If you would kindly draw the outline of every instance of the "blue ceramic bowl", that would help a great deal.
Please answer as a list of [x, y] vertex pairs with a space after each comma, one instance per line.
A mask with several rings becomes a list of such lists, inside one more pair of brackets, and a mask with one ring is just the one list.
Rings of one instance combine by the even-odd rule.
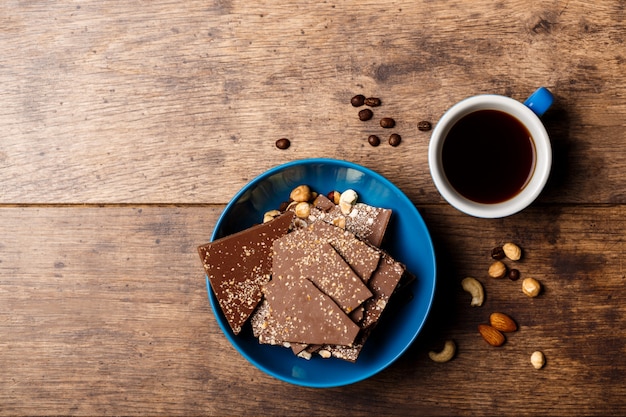
[[414, 297], [410, 301], [399, 306], [399, 310], [393, 312], [393, 320], [386, 320], [384, 316], [365, 344], [357, 361], [353, 363], [334, 358], [324, 359], [315, 355], [309, 360], [298, 358], [287, 348], [260, 344], [249, 331], [245, 330], [237, 336], [232, 332], [207, 281], [208, 296], [218, 324], [233, 346], [249, 361], [259, 369], [283, 381], [302, 386], [326, 388], [351, 384], [368, 378], [386, 368], [402, 355], [415, 339], [424, 325], [433, 301], [436, 279], [436, 265], [433, 245], [426, 225], [412, 202], [392, 183], [377, 173], [356, 164], [340, 160], [324, 159], [307, 159], [284, 164], [271, 169], [253, 180], [237, 193], [227, 206], [216, 224], [211, 240], [226, 236], [261, 222], [265, 212], [278, 208], [296, 186], [307, 183], [315, 191], [326, 193], [332, 190], [344, 191], [349, 188], [356, 190], [361, 202], [393, 210], [384, 247], [394, 258], [403, 263], [417, 278], [409, 287]]

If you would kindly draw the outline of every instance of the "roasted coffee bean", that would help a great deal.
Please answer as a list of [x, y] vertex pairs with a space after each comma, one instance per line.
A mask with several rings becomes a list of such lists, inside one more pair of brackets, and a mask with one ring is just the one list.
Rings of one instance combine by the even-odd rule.
[[493, 248], [491, 252], [491, 257], [496, 260], [501, 260], [505, 258], [505, 254], [502, 246], [498, 246], [494, 248]]
[[371, 119], [373, 116], [373, 112], [369, 109], [364, 109], [360, 111], [359, 111], [358, 115], [360, 120], [362, 121], [366, 121]]
[[275, 144], [278, 149], [284, 150], [290, 147], [290, 140], [286, 138], [280, 138], [282, 139], [278, 139]]
[[373, 97], [369, 97], [365, 99], [364, 104], [371, 107], [376, 107], [381, 105], [381, 101], [379, 98]]
[[508, 273], [509, 280], [516, 281], [520, 278], [520, 274], [519, 270], [515, 269], [511, 269]]
[[289, 206], [291, 202], [292, 201], [283, 201], [285, 202], [281, 202], [281, 203], [278, 210], [281, 212], [285, 212]]
[[360, 94], [359, 94], [352, 97], [351, 102], [352, 106], [356, 107], [360, 107], [361, 106], [365, 103], [366, 99], [364, 95]]
[[376, 135], [370, 135], [368, 138], [368, 142], [370, 145], [375, 147], [380, 145], [380, 138]]
[[393, 128], [395, 125], [395, 123], [394, 119], [387, 117], [380, 119], [380, 126], [384, 128]]
[[390, 145], [394, 147], [398, 146], [401, 142], [401, 137], [399, 134], [393, 133], [395, 134], [391, 134], [388, 141]]
[[420, 121], [417, 126], [419, 131], [427, 131], [431, 130], [432, 126], [430, 122], [426, 121]]

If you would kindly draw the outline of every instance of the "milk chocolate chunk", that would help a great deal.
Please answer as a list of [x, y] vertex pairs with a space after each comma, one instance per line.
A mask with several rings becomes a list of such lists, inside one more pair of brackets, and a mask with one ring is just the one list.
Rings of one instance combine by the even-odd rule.
[[317, 349], [317, 351], [324, 350], [330, 353], [332, 357], [345, 360], [351, 362], [356, 362], [364, 346], [365, 341], [369, 335], [369, 332], [364, 332], [362, 331], [360, 335], [358, 335], [354, 342], [352, 346], [332, 345], [324, 345]]
[[288, 212], [267, 223], [257, 225], [232, 235], [221, 238], [199, 247], [198, 251], [205, 271], [223, 313], [234, 333], [238, 334], [243, 326], [262, 299], [261, 285], [270, 280], [272, 267], [272, 245], [275, 239], [287, 234], [293, 217], [293, 212]]
[[374, 294], [372, 298], [366, 301], [364, 305], [365, 309], [364, 317], [361, 324], [363, 328], [371, 327], [377, 323], [389, 300], [405, 273], [405, 267], [400, 262], [396, 261], [388, 254], [384, 253], [380, 261], [378, 268], [374, 273], [368, 284], [369, 287]]
[[333, 300], [347, 313], [353, 310], [373, 295], [360, 278], [330, 244], [325, 239], [321, 239], [306, 229], [299, 229], [275, 240], [273, 246], [273, 266], [272, 271], [273, 277], [292, 277], [300, 279], [310, 279], [316, 286]]
[[331, 209], [335, 207], [335, 203], [328, 198], [322, 194], [319, 194], [315, 199], [313, 202], [314, 207], [326, 212], [330, 211]]
[[380, 247], [381, 245], [391, 217], [392, 210], [388, 209], [375, 207], [362, 203], [357, 203], [346, 217], [346, 229], [352, 232], [358, 237], [367, 241], [376, 247]]
[[373, 272], [377, 269], [380, 259], [380, 251], [374, 248], [358, 238], [351, 232], [321, 221], [316, 221], [310, 227], [311, 231], [321, 238], [325, 238], [365, 283], [368, 282]]
[[359, 238], [368, 242], [376, 247], [380, 247], [383, 241], [392, 213], [392, 209], [381, 208], [368, 205], [364, 203], [356, 203], [349, 214], [346, 215], [342, 213], [340, 208], [325, 197], [320, 197], [312, 209], [308, 221], [312, 223], [319, 220], [338, 226], [353, 233]]
[[333, 300], [322, 292], [310, 280], [293, 277], [274, 277], [271, 281], [263, 286], [264, 295], [269, 306], [268, 327], [272, 328], [276, 335], [276, 339], [287, 342], [311, 345], [318, 344], [333, 344], [351, 346], [361, 329], [351, 320]]

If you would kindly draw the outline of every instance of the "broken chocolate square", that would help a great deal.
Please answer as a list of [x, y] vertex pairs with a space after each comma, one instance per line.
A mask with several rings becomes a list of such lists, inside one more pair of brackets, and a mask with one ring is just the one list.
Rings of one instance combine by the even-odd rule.
[[392, 210], [383, 208], [376, 207], [363, 203], [356, 203], [348, 215], [342, 213], [341, 209], [327, 198], [323, 196], [318, 196], [311, 211], [308, 221], [313, 223], [317, 220], [321, 220], [339, 227], [344, 228], [354, 234], [359, 238], [368, 242], [376, 247], [380, 247], [382, 243], [392, 214]]
[[301, 229], [292, 232], [276, 240], [273, 245], [273, 264], [272, 273], [274, 278], [291, 277], [302, 279], [309, 279], [322, 291], [337, 303], [345, 312], [349, 313], [373, 295], [360, 278], [330, 244], [327, 240], [320, 238], [306, 229]]
[[377, 323], [391, 296], [394, 292], [405, 272], [405, 267], [400, 263], [384, 252], [378, 268], [374, 273], [368, 284], [370, 289], [374, 295], [371, 299], [367, 300], [364, 305], [365, 309], [364, 316], [361, 325], [364, 329], [370, 327]]
[[275, 277], [268, 283], [263, 286], [263, 292], [269, 308], [269, 313], [266, 318], [267, 322], [266, 328], [272, 329], [274, 342], [282, 341], [292, 343], [309, 344], [333, 344], [351, 346], [360, 329], [333, 300], [322, 292], [310, 280], [297, 277], [290, 276], [286, 277]]
[[373, 272], [377, 269], [380, 258], [380, 251], [359, 239], [351, 232], [322, 221], [316, 221], [308, 228], [319, 237], [326, 239], [365, 283], [368, 282]]
[[243, 326], [262, 299], [261, 285], [269, 281], [271, 274], [272, 264], [271, 251], [274, 240], [288, 233], [294, 213], [288, 212], [267, 223], [256, 225], [234, 234], [216, 240], [210, 243], [200, 246], [198, 250], [204, 268], [216, 298], [225, 317], [234, 333], [238, 334]]

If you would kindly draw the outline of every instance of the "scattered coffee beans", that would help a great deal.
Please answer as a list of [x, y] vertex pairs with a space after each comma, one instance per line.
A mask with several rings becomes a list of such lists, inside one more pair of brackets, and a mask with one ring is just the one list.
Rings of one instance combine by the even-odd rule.
[[368, 142], [371, 146], [375, 147], [380, 145], [380, 138], [376, 135], [370, 135], [368, 138]]
[[378, 98], [372, 97], [370, 97], [365, 99], [364, 104], [371, 107], [376, 107], [381, 105], [381, 100]]
[[394, 147], [398, 146], [401, 142], [401, 137], [399, 134], [393, 133], [395, 134], [391, 134], [388, 141], [390, 145]]
[[286, 138], [280, 138], [282, 139], [278, 139], [275, 144], [278, 149], [284, 150], [290, 147], [290, 140]]
[[419, 131], [427, 131], [431, 130], [432, 126], [430, 122], [426, 121], [420, 121], [417, 126]]
[[352, 106], [357, 107], [359, 107], [363, 105], [366, 101], [365, 95], [359, 94], [352, 97], [351, 102]]
[[380, 126], [384, 128], [393, 128], [395, 125], [395, 123], [394, 119], [387, 117], [380, 119]]
[[371, 119], [373, 116], [373, 112], [369, 109], [364, 109], [360, 111], [359, 111], [358, 115], [360, 120], [362, 121], [366, 121]]

